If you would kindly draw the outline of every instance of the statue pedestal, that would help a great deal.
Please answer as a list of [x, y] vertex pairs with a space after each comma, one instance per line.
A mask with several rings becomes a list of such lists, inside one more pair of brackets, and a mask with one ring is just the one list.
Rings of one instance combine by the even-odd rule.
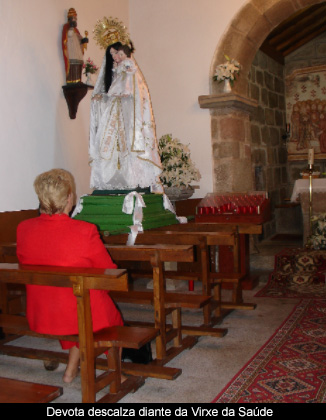
[[74, 218], [79, 220], [83, 220], [95, 224], [99, 231], [105, 232], [109, 235], [117, 235], [131, 232], [131, 228], [135, 222], [135, 216], [139, 217], [141, 211], [142, 217], [137, 226], [141, 225], [144, 230], [171, 225], [179, 223], [175, 214], [169, 210], [164, 208], [163, 195], [159, 194], [142, 194], [141, 196], [146, 207], [138, 208], [139, 204], [135, 198], [131, 198], [134, 205], [132, 213], [126, 213], [123, 211], [126, 194], [117, 194], [109, 195], [105, 194], [97, 195], [94, 194], [81, 197], [80, 201], [77, 205], [77, 209]]
[[78, 106], [80, 102], [85, 96], [86, 95], [88, 90], [90, 89], [94, 89], [94, 87], [92, 86], [87, 85], [83, 83], [73, 83], [62, 86], [63, 91], [68, 107], [70, 119], [75, 119], [76, 117]]

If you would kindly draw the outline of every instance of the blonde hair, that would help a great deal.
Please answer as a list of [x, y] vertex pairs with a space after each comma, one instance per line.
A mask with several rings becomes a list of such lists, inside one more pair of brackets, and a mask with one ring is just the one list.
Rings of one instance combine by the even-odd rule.
[[76, 193], [75, 192], [75, 182], [71, 173], [62, 169], [53, 169], [37, 176], [34, 182], [34, 188], [40, 203], [40, 212], [43, 213], [50, 214], [63, 213], [64, 210], [68, 202], [69, 195], [73, 193], [73, 202], [75, 202]]

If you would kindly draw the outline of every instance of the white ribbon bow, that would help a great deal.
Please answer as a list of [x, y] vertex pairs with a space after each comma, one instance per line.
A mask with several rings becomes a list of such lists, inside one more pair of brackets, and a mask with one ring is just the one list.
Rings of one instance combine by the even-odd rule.
[[[165, 210], [168, 210], [175, 214], [176, 214], [176, 212], [170, 200], [165, 193], [164, 195], [163, 193], [163, 205]], [[179, 222], [179, 223], [183, 224], [188, 223], [188, 221], [186, 217], [180, 217], [176, 216], [176, 218]]]
[[143, 230], [142, 222], [143, 218], [143, 212], [142, 208], [146, 206], [142, 196], [138, 192], [133, 191], [126, 195], [125, 199], [123, 204], [122, 211], [127, 214], [133, 214], [133, 226], [130, 226], [131, 232], [128, 238], [127, 245], [134, 245], [138, 232], [142, 232]]
[[81, 212], [83, 208], [83, 197], [87, 196], [86, 195], [85, 193], [85, 195], [81, 196], [76, 205], [71, 217], [74, 218], [77, 214]]

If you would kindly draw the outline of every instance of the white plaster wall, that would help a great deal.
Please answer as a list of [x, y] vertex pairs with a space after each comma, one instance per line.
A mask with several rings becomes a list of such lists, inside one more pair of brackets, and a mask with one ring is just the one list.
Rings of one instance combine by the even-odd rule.
[[191, 154], [192, 159], [200, 171], [202, 178], [198, 184], [200, 188], [193, 197], [202, 197], [213, 190], [212, 171], [212, 159], [210, 117], [209, 110], [200, 109], [198, 102], [198, 96], [210, 93], [209, 82], [209, 72], [214, 53], [220, 39], [237, 12], [246, 1], [238, 0], [130, 0], [130, 24], [132, 37], [136, 47], [135, 56], [143, 72], [149, 86], [155, 118], [158, 138], [164, 134], [171, 133], [185, 144], [190, 144]]
[[105, 16], [115, 16], [129, 24], [129, 7], [128, 0], [27, 0], [0, 0], [0, 8], [1, 24], [0, 28], [1, 52], [0, 78], [1, 82], [0, 111], [1, 121], [0, 144], [0, 211], [36, 208], [38, 204], [33, 188], [33, 181], [38, 173], [56, 167], [61, 167], [71, 171], [75, 175], [78, 195], [89, 192], [88, 140], [89, 122], [90, 93], [81, 101], [75, 121], [69, 118], [67, 105], [61, 88], [65, 83], [65, 75], [61, 44], [62, 27], [67, 22], [67, 12], [71, 6], [76, 9], [78, 16], [78, 28], [82, 34], [88, 29], [90, 42], [84, 56], [93, 58], [97, 64], [101, 63], [104, 52], [95, 44], [92, 32], [97, 20]]
[[234, 16], [247, 0], [70, 0], [0, 0], [1, 33], [1, 56], [0, 77], [1, 83], [0, 110], [1, 121], [0, 144], [0, 211], [36, 208], [38, 204], [32, 185], [36, 175], [54, 167], [62, 167], [71, 171], [76, 179], [78, 196], [89, 192], [88, 140], [90, 93], [80, 102], [76, 120], [70, 120], [66, 103], [61, 88], [65, 81], [61, 44], [61, 33], [68, 9], [74, 6], [78, 14], [78, 28], [82, 34], [88, 29], [90, 41], [84, 58], [90, 57], [100, 66], [104, 52], [94, 42], [92, 32], [97, 20], [105, 16], [119, 17], [126, 25], [136, 46], [135, 56], [148, 82], [154, 107], [158, 136], [170, 132], [184, 143], [190, 143], [193, 158], [202, 175], [198, 197], [212, 190], [212, 169], [209, 110], [200, 110], [197, 96], [209, 93], [209, 70], [216, 46]]

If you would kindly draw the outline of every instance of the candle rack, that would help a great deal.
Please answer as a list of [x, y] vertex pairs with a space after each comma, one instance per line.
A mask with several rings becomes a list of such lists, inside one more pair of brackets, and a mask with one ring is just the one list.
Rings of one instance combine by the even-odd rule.
[[209, 193], [201, 201], [197, 207], [196, 212], [196, 221], [200, 222], [233, 223], [256, 223], [260, 224], [265, 222], [271, 218], [270, 200], [268, 198], [267, 191], [252, 191], [245, 193]]

